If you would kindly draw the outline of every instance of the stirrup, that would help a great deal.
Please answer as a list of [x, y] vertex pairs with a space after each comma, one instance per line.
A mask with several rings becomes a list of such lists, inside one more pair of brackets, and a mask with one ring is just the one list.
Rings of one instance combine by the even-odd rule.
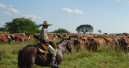
[[38, 48], [40, 53], [45, 53], [45, 56], [47, 56], [48, 52], [43, 50], [39, 48]]
[[58, 68], [58, 65], [56, 64], [51, 65], [52, 68], [55, 67], [53, 68]]

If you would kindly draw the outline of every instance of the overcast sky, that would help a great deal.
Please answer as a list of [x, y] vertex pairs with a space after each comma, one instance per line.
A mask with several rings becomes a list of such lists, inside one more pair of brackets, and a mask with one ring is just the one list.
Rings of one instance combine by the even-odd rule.
[[71, 32], [73, 33], [77, 32], [75, 30], [77, 26], [84, 24], [88, 24], [92, 25], [94, 29], [94, 33], [98, 33], [98, 30], [102, 30], [103, 33], [121, 33], [125, 32], [129, 33], [129, 0], [0, 0], [0, 27], [4, 27], [2, 26], [6, 23], [4, 22], [9, 22], [13, 19], [18, 17], [19, 18], [24, 17], [29, 18], [33, 18], [31, 19], [37, 23], [35, 24], [39, 24], [43, 23], [43, 21], [47, 20], [48, 22], [49, 23], [53, 25], [49, 27], [48, 31], [50, 32], [55, 30], [59, 28], [63, 28], [66, 29]]

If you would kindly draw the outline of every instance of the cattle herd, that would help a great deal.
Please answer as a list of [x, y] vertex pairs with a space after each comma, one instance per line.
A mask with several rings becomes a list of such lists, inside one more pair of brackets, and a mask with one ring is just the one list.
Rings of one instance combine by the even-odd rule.
[[[71, 34], [57, 33], [48, 33], [48, 35], [51, 40], [55, 40], [59, 38], [63, 39], [64, 38], [68, 38], [72, 40], [73, 45], [78, 53], [81, 49], [81, 48], [85, 48], [90, 51], [97, 51], [98, 47], [109, 45], [110, 45], [111, 50], [112, 49], [114, 49], [117, 47], [115, 46], [120, 46], [121, 49], [125, 51], [123, 52], [127, 52], [128, 51], [129, 43], [129, 35], [110, 35], [104, 34], [106, 35], [100, 34], [75, 34], [69, 33]], [[12, 33], [14, 34], [6, 33], [0, 33], [0, 42], [1, 44], [8, 43], [9, 43], [14, 40], [16, 44], [17, 43], [24, 43], [28, 41], [32, 40], [36, 39], [35, 40], [39, 38], [39, 33], [34, 34], [24, 33]]]

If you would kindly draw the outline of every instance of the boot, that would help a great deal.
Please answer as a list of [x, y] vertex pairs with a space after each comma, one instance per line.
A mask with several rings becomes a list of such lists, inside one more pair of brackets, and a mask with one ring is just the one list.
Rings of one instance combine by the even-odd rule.
[[50, 45], [47, 46], [50, 51], [50, 52], [52, 55], [51, 68], [58, 68], [57, 64], [55, 64], [56, 54], [54, 48]]
[[51, 67], [52, 68], [58, 68], [58, 65], [56, 64], [55, 63], [56, 56], [52, 56]]

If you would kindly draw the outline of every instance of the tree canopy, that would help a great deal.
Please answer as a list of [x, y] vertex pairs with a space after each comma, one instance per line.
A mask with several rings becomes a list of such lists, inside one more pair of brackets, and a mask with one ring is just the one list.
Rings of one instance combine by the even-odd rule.
[[55, 30], [51, 33], [71, 33], [67, 30], [62, 28], [57, 29], [59, 30]]
[[31, 20], [27, 18], [16, 18], [11, 21], [13, 22], [6, 22], [5, 27], [6, 28], [8, 32], [13, 33], [36, 33], [40, 31], [38, 28], [39, 28], [39, 26], [35, 24], [36, 23]]
[[102, 33], [102, 30], [98, 30], [99, 33]]
[[0, 31], [5, 32], [7, 31], [7, 29], [3, 27], [2, 28], [1, 26]]
[[81, 25], [76, 28], [76, 31], [79, 33], [84, 32], [82, 33], [86, 34], [86, 32], [91, 32], [89, 33], [93, 32], [93, 27], [91, 25], [85, 24], [83, 25]]

